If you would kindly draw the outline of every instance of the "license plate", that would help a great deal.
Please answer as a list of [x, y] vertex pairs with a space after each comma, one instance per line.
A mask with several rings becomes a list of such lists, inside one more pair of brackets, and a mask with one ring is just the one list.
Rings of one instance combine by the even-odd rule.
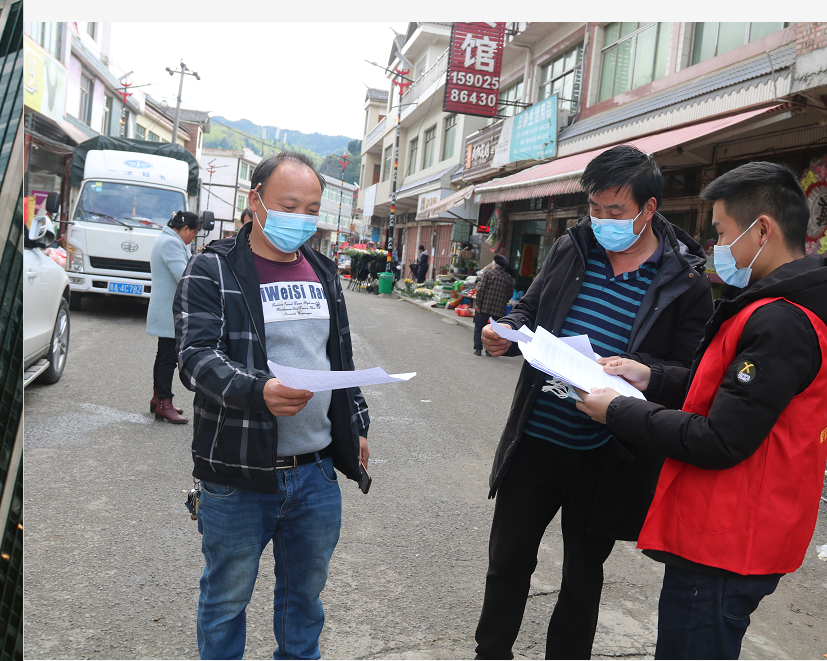
[[143, 291], [143, 285], [123, 283], [111, 282], [108, 285], [108, 291], [112, 293], [138, 295], [142, 295]]

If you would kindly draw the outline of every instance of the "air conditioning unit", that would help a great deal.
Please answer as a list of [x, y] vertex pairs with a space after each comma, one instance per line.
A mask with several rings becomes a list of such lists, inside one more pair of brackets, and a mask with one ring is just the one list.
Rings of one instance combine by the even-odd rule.
[[569, 111], [564, 109], [558, 108], [558, 129], [562, 129], [570, 125], [574, 116]]

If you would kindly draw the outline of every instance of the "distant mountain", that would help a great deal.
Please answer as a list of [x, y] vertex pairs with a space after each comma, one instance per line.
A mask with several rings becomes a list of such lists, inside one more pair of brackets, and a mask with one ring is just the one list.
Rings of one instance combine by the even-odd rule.
[[361, 141], [351, 139], [345, 136], [330, 136], [317, 133], [305, 134], [299, 131], [291, 131], [271, 126], [263, 127], [245, 119], [234, 121], [215, 115], [211, 120], [211, 132], [204, 135], [203, 145], [207, 147], [239, 150], [246, 146], [260, 156], [268, 156], [286, 149], [302, 152], [311, 157], [323, 173], [337, 178], [341, 176], [341, 166], [336, 155], [350, 151], [350, 161], [345, 173], [345, 182], [358, 184], [359, 173], [361, 161]]
[[267, 142], [287, 144], [290, 148], [299, 147], [312, 152], [319, 156], [320, 161], [333, 152], [340, 153], [347, 148], [347, 144], [353, 139], [343, 135], [331, 136], [318, 133], [306, 134], [299, 131], [291, 130], [269, 125], [261, 126], [247, 119], [234, 121], [221, 116], [213, 116], [213, 120], [244, 132], [255, 138], [262, 139]]

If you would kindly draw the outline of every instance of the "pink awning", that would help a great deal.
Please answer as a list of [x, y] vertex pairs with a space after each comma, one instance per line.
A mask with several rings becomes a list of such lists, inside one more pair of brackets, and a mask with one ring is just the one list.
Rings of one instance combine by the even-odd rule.
[[[610, 145], [601, 148], [561, 158], [535, 166], [505, 178], [477, 186], [476, 190], [482, 203], [498, 202], [542, 197], [582, 191], [579, 180], [588, 163], [596, 156], [616, 145]], [[679, 146], [734, 125], [761, 114], [778, 109], [780, 104], [671, 130], [621, 143], [634, 145], [644, 152], [652, 155]]]

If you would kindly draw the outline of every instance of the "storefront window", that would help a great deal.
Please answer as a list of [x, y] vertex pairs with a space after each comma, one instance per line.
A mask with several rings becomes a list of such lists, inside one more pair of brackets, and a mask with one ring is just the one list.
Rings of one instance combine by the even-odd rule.
[[[500, 102], [517, 102], [522, 99], [523, 85], [523, 80], [521, 79], [500, 92]], [[508, 105], [501, 103], [498, 109], [498, 115], [507, 117], [516, 115], [521, 109], [513, 105]]]
[[417, 155], [418, 145], [418, 137], [410, 141], [409, 150], [409, 154], [408, 165], [406, 174], [411, 175], [415, 172], [416, 166]]
[[598, 101], [602, 101], [649, 83], [666, 75], [666, 60], [672, 23], [609, 23], [604, 29], [604, 46], [602, 52], [600, 84]]
[[424, 144], [423, 163], [422, 168], [425, 169], [433, 165], [434, 161], [435, 142], [436, 134], [436, 125], [426, 130], [424, 137]]
[[56, 22], [41, 22], [32, 24], [32, 39], [39, 45], [56, 59], [60, 59], [60, 54], [62, 42], [62, 23]]
[[383, 181], [387, 181], [390, 177], [393, 151], [394, 147], [391, 145], [386, 148], [384, 154], [384, 165], [382, 179]]
[[454, 148], [456, 140], [456, 133], [457, 117], [455, 113], [445, 119], [444, 128], [443, 149], [442, 160], [446, 160], [454, 156]]
[[581, 90], [581, 64], [583, 44], [579, 43], [540, 68], [540, 79], [539, 102], [554, 94], [558, 94], [558, 108], [571, 114], [576, 110]]
[[789, 22], [695, 22], [691, 64], [696, 64], [727, 52], [744, 45], [750, 43], [791, 25]]

